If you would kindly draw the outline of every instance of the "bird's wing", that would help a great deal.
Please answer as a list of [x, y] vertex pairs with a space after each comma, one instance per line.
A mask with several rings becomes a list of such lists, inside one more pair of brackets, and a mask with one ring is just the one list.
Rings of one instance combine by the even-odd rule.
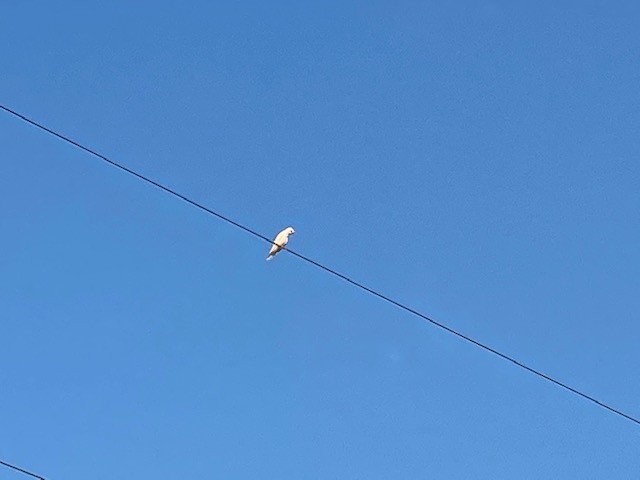
[[281, 247], [285, 245], [286, 245], [287, 241], [288, 241], [288, 237], [286, 229], [282, 231], [275, 237], [274, 243]]
[[275, 255], [282, 247], [282, 245], [286, 244], [286, 234], [284, 230], [279, 233], [278, 234], [273, 241], [268, 255], [269, 256]]
[[270, 256], [276, 253], [280, 250], [280, 247], [277, 245], [272, 245], [268, 255]]

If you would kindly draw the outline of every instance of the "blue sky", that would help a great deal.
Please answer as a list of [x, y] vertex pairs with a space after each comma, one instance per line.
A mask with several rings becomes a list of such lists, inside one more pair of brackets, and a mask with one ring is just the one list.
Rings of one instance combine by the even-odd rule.
[[[630, 3], [515, 5], [511, 2], [435, 3], [342, 2], [221, 5], [154, 2], [61, 2], [54, 4], [8, 1], [0, 20], [1, 102], [270, 237], [289, 224], [296, 228], [291, 247], [628, 413], [639, 417], [640, 168], [639, 9]], [[2, 113], [0, 120], [2, 171], [0, 177], [2, 274], [0, 278], [0, 457], [57, 480], [219, 478], [387, 479], [391, 478], [504, 479], [632, 479], [640, 470], [640, 431], [638, 427], [365, 294], [285, 253], [266, 263], [267, 245]], [[22, 478], [8, 470], [1, 478]]]

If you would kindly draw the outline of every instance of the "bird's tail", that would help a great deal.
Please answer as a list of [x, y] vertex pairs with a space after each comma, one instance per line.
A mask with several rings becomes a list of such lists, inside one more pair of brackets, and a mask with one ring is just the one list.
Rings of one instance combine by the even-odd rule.
[[271, 260], [273, 257], [273, 255], [269, 254], [266, 258], [267, 261]]

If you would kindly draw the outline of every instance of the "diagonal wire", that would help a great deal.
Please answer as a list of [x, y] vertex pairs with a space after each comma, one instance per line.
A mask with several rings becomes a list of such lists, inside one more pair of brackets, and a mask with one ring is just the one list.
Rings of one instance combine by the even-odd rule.
[[[507, 361], [528, 372], [533, 374], [601, 407], [640, 426], [640, 419], [611, 406], [575, 388], [521, 362], [512, 357], [501, 352], [450, 327], [433, 319], [422, 313], [410, 307], [356, 281], [312, 259], [285, 247], [288, 252], [298, 258], [332, 275], [337, 277], [374, 296], [430, 323], [435, 326]], [[214, 216], [244, 231], [273, 245], [272, 240], [250, 228], [235, 221], [141, 174], [136, 172], [81, 144], [9, 108], [0, 104], [1, 109], [31, 125], [52, 135], [94, 156], [117, 168], [182, 200], [189, 204]]]
[[46, 480], [45, 478], [41, 476], [21, 468], [6, 462], [0, 460], [0, 465], [2, 465], [9, 468], [27, 475], [40, 480]]

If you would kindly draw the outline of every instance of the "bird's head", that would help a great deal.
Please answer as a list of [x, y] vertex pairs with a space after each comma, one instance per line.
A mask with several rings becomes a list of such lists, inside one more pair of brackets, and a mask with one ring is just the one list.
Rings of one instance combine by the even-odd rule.
[[294, 234], [295, 234], [295, 230], [291, 227], [288, 227], [287, 230], [287, 234], [288, 236]]

